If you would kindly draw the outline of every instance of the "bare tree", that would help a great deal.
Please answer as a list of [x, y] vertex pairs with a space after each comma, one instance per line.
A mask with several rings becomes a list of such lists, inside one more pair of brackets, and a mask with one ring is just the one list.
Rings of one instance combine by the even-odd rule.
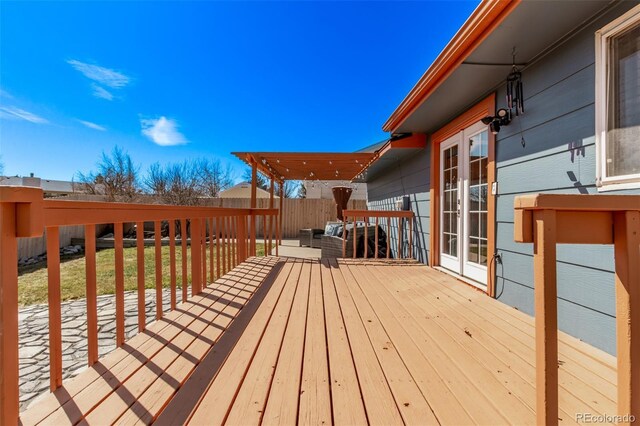
[[105, 195], [108, 201], [113, 201], [117, 198], [123, 198], [129, 200], [134, 198], [139, 194], [140, 190], [138, 179], [138, 175], [139, 167], [134, 164], [129, 154], [116, 146], [112, 151], [110, 155], [103, 152], [100, 161], [96, 164], [97, 170], [86, 174], [79, 172], [77, 174], [80, 187], [87, 193], [99, 195]]
[[[284, 194], [284, 198], [303, 198], [305, 197], [300, 197], [299, 186], [301, 183], [298, 181], [290, 181], [285, 181], [283, 190]], [[270, 179], [261, 173], [259, 171], [257, 174], [257, 187], [267, 191], [271, 190], [270, 189]], [[243, 180], [246, 181], [251, 182], [252, 178], [252, 173], [250, 168], [244, 170], [243, 176]], [[279, 195], [279, 191], [275, 195]]]
[[[267, 191], [269, 191], [269, 179], [264, 175], [260, 172], [258, 170], [257, 175], [257, 187]], [[252, 172], [251, 168], [246, 168], [243, 174], [243, 180], [249, 182], [253, 181], [252, 180]]]
[[193, 161], [186, 161], [163, 166], [158, 163], [151, 164], [144, 181], [147, 191], [160, 197], [162, 201], [169, 204], [184, 205], [199, 205], [202, 198], [217, 197], [221, 191], [231, 186], [233, 182], [231, 168], [223, 167], [219, 161], [212, 161], [205, 159]]
[[198, 166], [200, 177], [201, 191], [203, 196], [210, 197], [218, 197], [221, 191], [230, 187], [233, 183], [233, 175], [230, 166], [223, 167], [219, 160], [213, 160], [203, 159], [199, 161]]
[[301, 183], [297, 181], [285, 181], [284, 184], [283, 190], [284, 194], [284, 198], [303, 198], [305, 197], [300, 197], [300, 194], [298, 190], [299, 186]]
[[306, 198], [306, 188], [303, 182], [300, 182], [297, 188], [297, 193], [296, 198]]

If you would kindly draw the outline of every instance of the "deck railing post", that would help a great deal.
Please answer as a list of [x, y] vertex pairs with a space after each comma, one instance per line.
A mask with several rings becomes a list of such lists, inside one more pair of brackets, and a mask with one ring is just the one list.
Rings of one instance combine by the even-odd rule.
[[201, 222], [199, 218], [193, 218], [191, 221], [191, 269], [192, 279], [191, 283], [192, 287], [192, 297], [200, 293], [202, 289], [201, 284], [201, 264], [200, 266], [201, 258], [200, 240], [201, 236]]
[[346, 227], [347, 223], [347, 219], [346, 214], [345, 216], [343, 212], [343, 225], [342, 240], [343, 238], [342, 245], [342, 257], [344, 258], [346, 257], [346, 253], [347, 233], [347, 229]]
[[86, 296], [87, 318], [88, 359], [88, 365], [91, 366], [97, 362], [99, 357], [98, 344], [97, 284], [96, 267], [96, 228], [94, 224], [85, 225], [85, 259], [86, 281]]
[[176, 310], [176, 298], [177, 300], [176, 291], [176, 266], [175, 227], [175, 220], [169, 220], [169, 247], [170, 255], [169, 253], [170, 279], [170, 302], [171, 310]]
[[556, 265], [556, 212], [552, 210], [534, 211], [534, 296], [536, 335], [536, 386], [537, 392], [536, 411], [538, 424], [554, 425], [558, 423], [558, 355]]
[[187, 300], [188, 296], [187, 292], [188, 282], [188, 270], [187, 261], [188, 253], [187, 242], [188, 238], [187, 227], [187, 218], [183, 219], [180, 219], [181, 245], [181, 273], [182, 297], [181, 299], [183, 303]]
[[47, 227], [46, 232], [47, 262], [48, 295], [49, 330], [50, 390], [53, 391], [62, 385], [62, 341], [61, 318], [61, 299], [60, 278], [59, 227]]
[[41, 189], [37, 188], [11, 187], [0, 187], [0, 424], [18, 424], [19, 408], [19, 367], [18, 322], [18, 269], [17, 238], [41, 236], [43, 232], [42, 204], [43, 194]]
[[[145, 278], [145, 253], [144, 230], [144, 222], [136, 222], [136, 245], [137, 267], [137, 309], [138, 331], [142, 332], [146, 327]], [[84, 239], [89, 239], [86, 235]]]
[[120, 347], [124, 344], [125, 338], [125, 320], [124, 297], [124, 260], [123, 237], [123, 222], [118, 222], [114, 223], [115, 267], [115, 292], [116, 314], [116, 346]]
[[640, 370], [640, 337], [633, 334], [639, 334], [640, 324], [640, 211], [624, 211], [614, 213], [614, 243], [615, 265], [616, 312], [618, 383], [618, 414], [623, 419], [628, 419], [619, 424], [630, 424], [631, 415], [640, 420]]
[[235, 258], [236, 264], [239, 264], [244, 260], [242, 259], [243, 255], [244, 246], [243, 237], [243, 230], [242, 226], [243, 222], [243, 217], [239, 215], [236, 219], [236, 245]]
[[250, 232], [249, 251], [249, 255], [252, 256], [256, 256], [256, 215], [253, 209], [252, 209], [249, 217], [250, 221]]
[[4, 423], [18, 424], [19, 395], [18, 352], [18, 301], [17, 288], [18, 284], [16, 222], [16, 214], [15, 203], [0, 203], [0, 329], [2, 333], [0, 339], [0, 417]]
[[276, 225], [275, 246], [275, 252], [276, 256], [279, 256], [279, 246], [281, 243], [281, 236], [280, 231], [281, 233], [280, 226], [280, 211], [279, 209], [275, 219]]
[[161, 223], [160, 221], [154, 221], [154, 243], [155, 265], [155, 281], [156, 303], [156, 320], [163, 318], [163, 297], [162, 288], [163, 284], [162, 267], [162, 246]]

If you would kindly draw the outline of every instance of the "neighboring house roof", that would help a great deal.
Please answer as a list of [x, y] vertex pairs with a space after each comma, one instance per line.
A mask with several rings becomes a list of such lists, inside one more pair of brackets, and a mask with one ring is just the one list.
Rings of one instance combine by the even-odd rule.
[[[506, 1], [484, 0], [476, 9], [384, 124], [383, 130], [395, 133], [432, 132], [450, 120], [451, 116], [459, 114], [486, 96], [504, 81], [513, 63], [513, 52], [515, 47], [515, 61], [524, 69], [553, 48], [558, 42], [571, 36], [576, 29], [611, 5], [610, 0], [601, 0], [577, 2], [567, 1]], [[528, 85], [524, 75], [525, 95]], [[499, 100], [498, 107], [503, 105]]]
[[[232, 187], [227, 189], [220, 192], [219, 198], [251, 198], [251, 182], [242, 182]], [[256, 194], [257, 198], [270, 198], [269, 192], [258, 187], [256, 189]], [[274, 198], [278, 198], [278, 196], [274, 194]]]
[[74, 182], [66, 181], [44, 179], [37, 177], [26, 177], [12, 176], [10, 177], [0, 177], [0, 185], [7, 186], [18, 186], [37, 187], [42, 188], [43, 192], [55, 194], [64, 194], [76, 192], [74, 189]]

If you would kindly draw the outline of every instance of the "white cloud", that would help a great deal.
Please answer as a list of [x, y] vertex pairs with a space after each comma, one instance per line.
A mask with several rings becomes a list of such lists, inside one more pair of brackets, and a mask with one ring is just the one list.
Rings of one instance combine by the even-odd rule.
[[92, 83], [93, 92], [94, 96], [104, 99], [108, 100], [112, 100], [114, 96], [112, 96], [114, 95], [102, 87], [94, 83]]
[[44, 118], [25, 110], [12, 106], [4, 107], [3, 105], [0, 109], [0, 116], [4, 118], [13, 119], [19, 119], [27, 121], [38, 124], [47, 124], [50, 122]]
[[0, 97], [8, 98], [9, 99], [13, 99], [13, 96], [5, 90], [1, 88], [0, 89]]
[[85, 63], [77, 60], [72, 59], [67, 61], [72, 67], [80, 72], [88, 78], [102, 85], [115, 89], [124, 87], [130, 82], [130, 78], [122, 73], [111, 69], [92, 64]]
[[106, 128], [102, 126], [88, 121], [80, 120], [78, 119], [77, 121], [89, 128], [101, 131], [105, 131], [107, 130]]
[[186, 138], [177, 130], [178, 126], [177, 121], [162, 116], [157, 119], [141, 119], [142, 133], [158, 145], [163, 146], [172, 146], [186, 144], [187, 142]]

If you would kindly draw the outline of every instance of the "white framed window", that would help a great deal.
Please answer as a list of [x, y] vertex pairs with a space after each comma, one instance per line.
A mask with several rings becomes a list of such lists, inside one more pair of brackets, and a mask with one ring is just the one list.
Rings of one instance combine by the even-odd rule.
[[596, 117], [597, 183], [599, 191], [630, 188], [640, 188], [640, 6], [637, 6], [596, 32], [596, 88], [595, 105]]

